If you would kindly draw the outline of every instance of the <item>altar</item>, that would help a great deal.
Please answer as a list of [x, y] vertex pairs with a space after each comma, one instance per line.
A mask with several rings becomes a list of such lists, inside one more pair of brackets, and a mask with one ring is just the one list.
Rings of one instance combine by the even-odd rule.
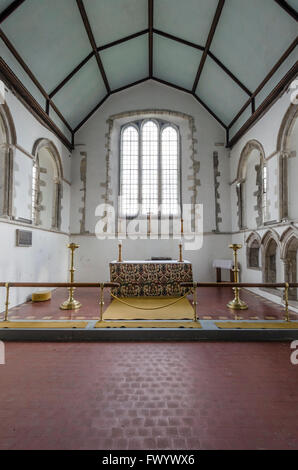
[[110, 263], [110, 276], [111, 282], [116, 282], [120, 284], [120, 287], [112, 290], [112, 294], [122, 297], [155, 296], [165, 296], [178, 297], [185, 294], [187, 290], [180, 287], [180, 282], [193, 282], [192, 265], [189, 261], [175, 261], [167, 260], [163, 261], [126, 261], [122, 262], [114, 261]]

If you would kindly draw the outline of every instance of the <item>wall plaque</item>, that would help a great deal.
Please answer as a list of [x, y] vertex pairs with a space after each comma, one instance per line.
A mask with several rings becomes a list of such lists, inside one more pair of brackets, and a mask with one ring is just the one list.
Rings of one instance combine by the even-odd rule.
[[16, 232], [16, 245], [20, 247], [31, 247], [32, 245], [32, 231], [23, 230], [17, 229]]

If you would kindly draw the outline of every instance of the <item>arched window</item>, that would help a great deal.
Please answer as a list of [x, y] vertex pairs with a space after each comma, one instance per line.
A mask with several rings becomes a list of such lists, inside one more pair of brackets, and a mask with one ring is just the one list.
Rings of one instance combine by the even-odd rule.
[[13, 170], [13, 147], [16, 143], [16, 135], [12, 117], [6, 104], [2, 104], [0, 107], [0, 216], [12, 216]]
[[39, 187], [39, 168], [38, 159], [37, 159], [33, 162], [32, 173], [32, 182], [31, 209], [31, 215], [32, 223], [34, 224], [38, 224], [37, 218], [38, 210]]
[[263, 221], [264, 223], [267, 219], [267, 199], [268, 179], [268, 172], [267, 167], [265, 162], [264, 161], [262, 168], [262, 207]]
[[242, 150], [238, 166], [237, 177], [237, 188], [239, 224], [240, 229], [252, 228], [261, 226], [266, 220], [267, 206], [267, 196], [268, 176], [263, 147], [257, 140], [250, 140]]
[[170, 123], [158, 120], [149, 119], [130, 123], [123, 127], [121, 134], [120, 157], [120, 216], [125, 217], [135, 217], [139, 215], [166, 216], [178, 217], [180, 213], [180, 167], [179, 144], [179, 133], [176, 127]]
[[158, 215], [159, 197], [159, 138], [158, 127], [156, 123], [152, 121], [147, 121], [142, 127], [141, 139], [142, 145], [142, 172], [141, 176], [142, 186], [142, 194], [141, 201], [143, 214], [151, 213], [153, 215]]
[[178, 215], [179, 203], [178, 170], [179, 172], [178, 147], [178, 134], [176, 129], [172, 126], [167, 126], [162, 130], [161, 139], [162, 172], [162, 193], [161, 197], [162, 201], [162, 213], [174, 215], [174, 216]]
[[139, 133], [135, 126], [130, 125], [123, 130], [121, 142], [121, 180], [120, 184], [121, 206], [121, 213], [129, 217], [136, 216], [138, 212], [139, 192]]
[[33, 223], [49, 229], [59, 229], [61, 222], [61, 208], [62, 186], [61, 182], [62, 176], [62, 169], [59, 155], [54, 145], [46, 139], [42, 139], [35, 144], [33, 151], [35, 158], [32, 169], [32, 197], [31, 195], [32, 206], [31, 215]]

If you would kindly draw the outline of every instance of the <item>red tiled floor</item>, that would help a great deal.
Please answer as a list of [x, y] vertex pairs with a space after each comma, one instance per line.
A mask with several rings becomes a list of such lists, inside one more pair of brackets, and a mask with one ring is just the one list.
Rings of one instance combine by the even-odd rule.
[[212, 343], [6, 343], [6, 365], [0, 367], [0, 449], [241, 449], [298, 449], [298, 394], [298, 366], [290, 365], [290, 343]]
[[[60, 319], [70, 320], [79, 319], [98, 319], [99, 315], [99, 289], [91, 288], [80, 288], [75, 291], [75, 298], [82, 302], [82, 307], [77, 311], [63, 311], [59, 309], [60, 304], [68, 297], [68, 290], [60, 288], [53, 292], [51, 301], [36, 303], [29, 302], [19, 307], [11, 309], [9, 314], [11, 319], [47, 319], [51, 320]], [[209, 316], [213, 319], [234, 319], [234, 313], [229, 310], [226, 305], [233, 297], [233, 293], [231, 288], [205, 288], [203, 287], [198, 289], [198, 300], [197, 313], [200, 319], [204, 319], [204, 316]], [[244, 319], [264, 319], [268, 316], [272, 319], [280, 319], [284, 317], [284, 308], [246, 290], [241, 290], [241, 297], [249, 306], [248, 310], [242, 311], [237, 313]], [[110, 293], [107, 288], [105, 291], [105, 308], [110, 304]], [[298, 315], [292, 312], [291, 319], [297, 319]]]

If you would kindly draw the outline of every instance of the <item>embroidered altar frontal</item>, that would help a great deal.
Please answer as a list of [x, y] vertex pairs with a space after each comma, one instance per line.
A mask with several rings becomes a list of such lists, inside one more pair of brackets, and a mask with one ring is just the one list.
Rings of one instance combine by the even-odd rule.
[[193, 282], [192, 269], [192, 264], [188, 261], [179, 262], [177, 261], [128, 261], [124, 262], [114, 262], [110, 263], [110, 274], [111, 282], [116, 282], [120, 284], [120, 287], [112, 290], [112, 294], [122, 297], [153, 296], [173, 296], [178, 297], [185, 294], [188, 289], [184, 289], [179, 286], [181, 282]]

